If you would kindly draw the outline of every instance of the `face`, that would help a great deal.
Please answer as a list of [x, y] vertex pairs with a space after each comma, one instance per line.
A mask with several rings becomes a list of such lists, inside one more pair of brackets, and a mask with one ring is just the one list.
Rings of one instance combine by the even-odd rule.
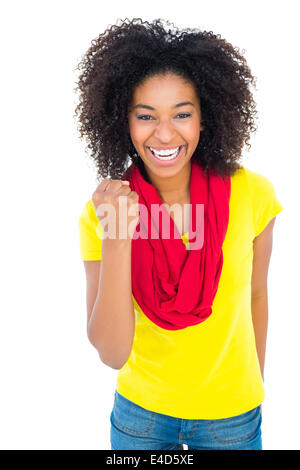
[[135, 88], [128, 116], [129, 129], [132, 142], [143, 162], [150, 178], [168, 178], [177, 176], [190, 164], [190, 160], [197, 146], [200, 137], [200, 133], [203, 128], [201, 124], [201, 113], [199, 99], [193, 84], [176, 75], [170, 73], [164, 76], [159, 75], [149, 78], [142, 84]]

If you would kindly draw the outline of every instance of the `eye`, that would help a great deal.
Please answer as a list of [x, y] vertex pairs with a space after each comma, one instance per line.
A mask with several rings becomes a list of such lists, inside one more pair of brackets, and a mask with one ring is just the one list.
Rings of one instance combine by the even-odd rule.
[[153, 118], [149, 115], [141, 115], [136, 117], [139, 119], [143, 120], [147, 120], [149, 119], [144, 119], [142, 118], [147, 118], [148, 117]]
[[181, 113], [176, 116], [182, 116], [189, 117], [192, 115], [188, 113]]
[[[148, 118], [152, 119], [152, 116], [148, 115], [140, 115], [136, 117], [141, 120], [148, 120], [150, 119], [145, 119], [143, 118]], [[189, 117], [192, 115], [189, 113], [180, 113], [176, 115], [179, 116], [183, 116], [184, 118]]]

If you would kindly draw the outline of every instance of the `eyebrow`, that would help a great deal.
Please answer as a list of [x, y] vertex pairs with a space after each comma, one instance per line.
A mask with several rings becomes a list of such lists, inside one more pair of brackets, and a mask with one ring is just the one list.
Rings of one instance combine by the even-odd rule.
[[[142, 104], [136, 104], [136, 105], [132, 107], [132, 109], [139, 108], [143, 108], [151, 110], [155, 110], [155, 108], [148, 105]], [[174, 106], [173, 108], [176, 108], [187, 105], [191, 105], [194, 106], [194, 104], [193, 103], [189, 101], [184, 101], [186, 102], [182, 102], [175, 105]]]

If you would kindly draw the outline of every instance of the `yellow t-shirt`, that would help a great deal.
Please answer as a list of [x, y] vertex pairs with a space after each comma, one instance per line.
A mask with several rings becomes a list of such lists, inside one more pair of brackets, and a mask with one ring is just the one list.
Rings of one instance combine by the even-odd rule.
[[[217, 293], [214, 299], [211, 316], [200, 324], [177, 330], [166, 330], [151, 322], [143, 313], [133, 296], [135, 312], [135, 334], [131, 353], [125, 365], [118, 371], [117, 382], [117, 391], [129, 400], [146, 409], [178, 418], [191, 419], [220, 419], [234, 416], [248, 411], [262, 403], [265, 393], [256, 349], [251, 310], [251, 282], [253, 251], [253, 239], [265, 229], [270, 220], [283, 209], [276, 196], [273, 184], [264, 176], [244, 167], [231, 176], [231, 191], [228, 228], [223, 245], [223, 265]], [[85, 205], [79, 219], [80, 239], [80, 252], [82, 260], [101, 260], [101, 239], [102, 227], [97, 218], [91, 199]], [[188, 240], [183, 234], [183, 244]]]

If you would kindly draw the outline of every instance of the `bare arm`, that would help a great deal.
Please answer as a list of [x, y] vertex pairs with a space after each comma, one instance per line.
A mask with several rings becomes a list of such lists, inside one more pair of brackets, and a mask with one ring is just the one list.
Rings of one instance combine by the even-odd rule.
[[101, 252], [102, 256], [101, 262], [84, 261], [87, 279], [87, 307], [88, 313], [87, 330], [88, 337], [91, 343], [97, 350], [102, 362], [114, 369], [120, 369], [127, 361], [131, 352], [135, 328], [135, 317], [132, 297], [131, 262], [131, 240], [139, 219], [138, 194], [130, 189], [129, 181], [105, 179], [98, 186], [92, 196], [92, 201], [102, 228], [108, 226], [108, 231], [103, 231]]
[[135, 322], [131, 283], [131, 240], [116, 240], [104, 239], [102, 243], [102, 261], [84, 261], [87, 279], [87, 334], [92, 345], [96, 348], [103, 363], [115, 369], [120, 369], [128, 359], [131, 351], [134, 334]]
[[262, 376], [264, 379], [264, 369], [266, 345], [268, 321], [268, 295], [267, 278], [272, 249], [273, 231], [275, 220], [275, 216], [269, 223], [263, 232], [256, 237], [253, 242], [253, 265], [252, 272], [251, 295], [252, 320], [255, 334], [256, 346]]

